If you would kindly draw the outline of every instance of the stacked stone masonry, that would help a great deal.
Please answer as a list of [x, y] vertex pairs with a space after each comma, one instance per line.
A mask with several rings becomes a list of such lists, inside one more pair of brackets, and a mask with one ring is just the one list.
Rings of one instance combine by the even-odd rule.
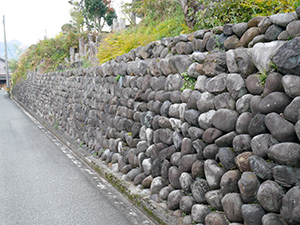
[[[163, 39], [149, 44], [145, 47], [139, 47], [100, 66], [89, 68], [44, 74], [30, 73], [25, 81], [16, 84], [13, 93], [14, 97], [37, 115], [89, 149], [91, 155], [96, 153], [112, 170], [123, 174], [122, 179], [133, 182], [155, 201], [165, 202], [167, 207], [182, 217], [184, 224], [265, 224], [300, 224], [300, 57], [300, 7], [293, 13], [279, 14], [268, 17], [257, 17], [246, 23], [227, 25], [210, 30], [199, 30], [192, 34]], [[181, 74], [186, 74], [197, 79], [194, 88], [180, 91], [185, 81]]]

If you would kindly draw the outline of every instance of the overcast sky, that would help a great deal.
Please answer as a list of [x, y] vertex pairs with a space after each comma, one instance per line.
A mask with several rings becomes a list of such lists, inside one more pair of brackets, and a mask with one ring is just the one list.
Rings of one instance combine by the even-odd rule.
[[[4, 42], [3, 25], [3, 14], [5, 17], [7, 41], [12, 40], [17, 40], [22, 42], [23, 44], [28, 45], [34, 44], [43, 39], [46, 35], [51, 38], [58, 34], [61, 30], [62, 25], [69, 22], [71, 18], [69, 12], [72, 7], [68, 2], [68, 0], [2, 0], [0, 4], [0, 19], [1, 23], [0, 28], [0, 42]], [[114, 7], [121, 5], [124, 1], [128, 3], [128, 0], [113, 0]]]

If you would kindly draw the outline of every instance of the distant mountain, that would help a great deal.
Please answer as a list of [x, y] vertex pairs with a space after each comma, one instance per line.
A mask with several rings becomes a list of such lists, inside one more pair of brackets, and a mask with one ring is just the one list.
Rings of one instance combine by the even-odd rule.
[[[22, 51], [24, 51], [27, 47], [22, 45], [22, 43], [20, 41], [16, 40], [10, 40], [12, 41], [7, 41], [7, 48], [8, 58], [9, 60], [15, 58], [13, 59], [17, 59]], [[3, 58], [5, 57], [5, 51], [4, 42], [0, 42], [0, 57]]]

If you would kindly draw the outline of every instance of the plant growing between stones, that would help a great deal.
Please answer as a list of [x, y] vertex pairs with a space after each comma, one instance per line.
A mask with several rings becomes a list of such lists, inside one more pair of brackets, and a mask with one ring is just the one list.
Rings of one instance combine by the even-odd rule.
[[119, 81], [119, 80], [122, 76], [123, 75], [118, 75], [115, 79], [115, 81]]
[[186, 89], [189, 89], [194, 90], [194, 87], [196, 82], [196, 78], [191, 77], [186, 73], [188, 72], [184, 72], [180, 75], [183, 77], [184, 81], [184, 83], [181, 89], [179, 90], [182, 91]]
[[267, 75], [265, 71], [263, 72], [259, 72], [259, 74], [257, 75], [259, 79], [260, 84], [261, 84], [264, 88], [267, 77]]

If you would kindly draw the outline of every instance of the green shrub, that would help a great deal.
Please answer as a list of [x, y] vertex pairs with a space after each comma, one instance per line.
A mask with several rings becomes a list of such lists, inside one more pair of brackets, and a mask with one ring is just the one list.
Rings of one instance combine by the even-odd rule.
[[210, 28], [222, 25], [229, 23], [234, 23], [247, 22], [252, 18], [258, 16], [266, 16], [278, 13], [283, 13], [295, 11], [295, 10], [300, 4], [299, 0], [243, 0], [239, 1], [233, 0], [221, 0], [217, 1], [205, 0], [198, 0], [199, 4], [203, 6], [204, 10], [196, 13], [196, 17], [197, 21], [196, 26], [199, 29]]

